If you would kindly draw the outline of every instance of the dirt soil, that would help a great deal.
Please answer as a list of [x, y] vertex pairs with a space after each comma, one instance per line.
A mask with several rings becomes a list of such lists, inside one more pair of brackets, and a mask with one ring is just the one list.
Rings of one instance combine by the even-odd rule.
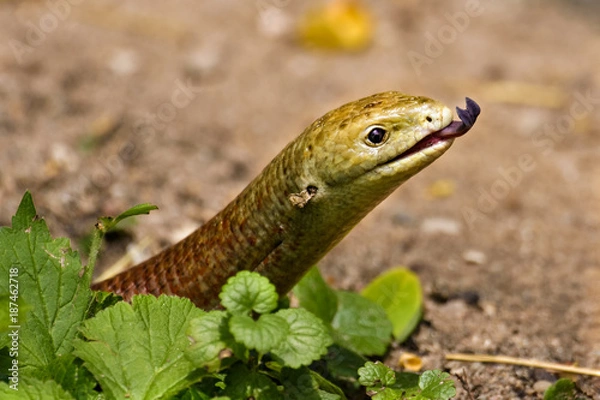
[[[463, 106], [465, 95], [477, 100], [483, 109], [476, 127], [441, 158], [390, 196], [320, 263], [322, 271], [337, 288], [358, 289], [391, 266], [406, 265], [421, 278], [426, 298], [424, 320], [409, 342], [393, 349], [386, 361], [395, 366], [400, 353], [407, 350], [424, 357], [424, 368], [442, 368], [467, 378], [473, 399], [541, 399], [544, 387], [558, 377], [546, 371], [522, 367], [444, 361], [444, 354], [460, 352], [511, 356], [600, 368], [600, 23], [598, 2], [451, 0], [372, 1], [365, 6], [373, 16], [375, 35], [370, 47], [357, 53], [320, 51], [299, 45], [295, 28], [300, 17], [322, 1], [231, 0], [215, 2], [106, 1], [99, 3], [62, 0], [54, 2], [1, 2], [0, 15], [0, 223], [7, 226], [26, 188], [32, 191], [39, 210], [55, 235], [67, 235], [76, 243], [89, 232], [98, 215], [113, 215], [136, 203], [153, 202], [161, 210], [143, 218], [123, 236], [111, 240], [102, 265], [111, 265], [134, 243], [150, 242], [142, 258], [177, 240], [218, 212], [258, 173], [281, 148], [313, 120], [340, 104], [380, 91], [395, 90], [432, 97], [452, 106]], [[588, 398], [600, 398], [600, 378], [578, 378], [578, 385]], [[471, 398], [459, 383], [459, 399]]]

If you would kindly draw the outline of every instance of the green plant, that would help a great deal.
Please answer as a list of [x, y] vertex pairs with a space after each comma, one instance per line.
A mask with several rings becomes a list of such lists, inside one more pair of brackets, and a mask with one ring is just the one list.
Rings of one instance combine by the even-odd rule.
[[582, 400], [586, 398], [586, 397], [580, 395], [580, 393], [574, 382], [572, 380], [565, 378], [559, 379], [553, 384], [545, 391], [543, 399], [546, 400]]
[[399, 373], [380, 363], [367, 362], [364, 367], [358, 370], [360, 384], [367, 387], [367, 392], [376, 400], [396, 400], [403, 399], [426, 400], [434, 399], [447, 400], [457, 395], [454, 383], [451, 379], [449, 374], [438, 370], [427, 371], [420, 375], [408, 373]]
[[[83, 266], [77, 253], [71, 249], [68, 239], [52, 238], [44, 221], [38, 217], [30, 194], [26, 192], [10, 227], [0, 227], [0, 274], [4, 279], [0, 283], [0, 399], [36, 398], [47, 399], [177, 398], [182, 399], [346, 399], [339, 385], [345, 387], [347, 393], [353, 393], [365, 379], [356, 372], [361, 367], [371, 369], [364, 356], [381, 355], [385, 352], [398, 325], [387, 320], [385, 308], [355, 293], [336, 291], [327, 286], [317, 270], [313, 269], [294, 290], [303, 308], [287, 308], [267, 279], [255, 273], [242, 272], [229, 280], [220, 296], [223, 309], [207, 312], [196, 308], [188, 299], [168, 296], [137, 295], [128, 304], [113, 294], [90, 291], [91, 273], [103, 235], [125, 218], [149, 212], [156, 207], [146, 204], [137, 206], [114, 218], [101, 218], [92, 240], [89, 266]], [[391, 391], [374, 383], [366, 385], [376, 398], [387, 399], [404, 397], [380, 397], [412, 392], [411, 386], [403, 386], [404, 392]], [[411, 375], [397, 374], [394, 389], [400, 380], [417, 388], [421, 380], [407, 380]], [[422, 399], [447, 399], [432, 392], [431, 396]]]

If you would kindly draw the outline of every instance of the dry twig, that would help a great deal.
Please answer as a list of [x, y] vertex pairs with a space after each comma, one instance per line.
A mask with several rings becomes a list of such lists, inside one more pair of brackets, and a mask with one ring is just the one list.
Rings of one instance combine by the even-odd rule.
[[446, 354], [445, 358], [448, 360], [474, 362], [482, 362], [506, 364], [538, 368], [546, 369], [561, 372], [600, 377], [600, 370], [561, 364], [548, 362], [544, 362], [536, 360], [504, 356], [496, 356], [481, 354], [471, 354], [454, 353], [450, 354]]

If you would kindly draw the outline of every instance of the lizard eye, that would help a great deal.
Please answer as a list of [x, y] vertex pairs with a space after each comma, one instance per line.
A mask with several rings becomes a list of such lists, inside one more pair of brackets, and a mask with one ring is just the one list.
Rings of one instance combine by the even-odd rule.
[[369, 128], [369, 130], [367, 136], [367, 144], [372, 145], [378, 145], [384, 142], [387, 138], [387, 132], [384, 128], [376, 126]]

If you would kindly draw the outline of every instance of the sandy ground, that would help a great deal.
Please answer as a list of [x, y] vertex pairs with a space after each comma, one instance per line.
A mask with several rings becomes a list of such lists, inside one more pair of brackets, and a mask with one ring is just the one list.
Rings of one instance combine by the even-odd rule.
[[[98, 215], [114, 214], [136, 203], [153, 202], [162, 209], [130, 228], [131, 236], [111, 241], [103, 265], [111, 265], [129, 243], [150, 239], [150, 253], [180, 238], [213, 215], [232, 199], [289, 140], [320, 115], [341, 104], [379, 91], [396, 90], [433, 97], [451, 106], [464, 104], [465, 95], [476, 99], [484, 110], [475, 129], [459, 141], [444, 156], [389, 197], [320, 263], [323, 273], [339, 288], [359, 289], [385, 269], [404, 264], [419, 274], [426, 292], [425, 320], [408, 343], [392, 351], [387, 360], [392, 366], [402, 351], [409, 350], [423, 356], [426, 368], [443, 368], [466, 376], [475, 399], [538, 399], [545, 384], [558, 376], [530, 368], [444, 361], [444, 353], [469, 352], [529, 358], [599, 368], [600, 364], [600, 115], [600, 13], [594, 2], [454, 0], [450, 1], [370, 1], [375, 33], [371, 46], [358, 53], [316, 51], [299, 45], [294, 29], [300, 17], [321, 1], [295, 2], [274, 0], [201, 2], [80, 2], [63, 0], [54, 2], [2, 2], [0, 16], [0, 224], [7, 225], [25, 189], [31, 190], [41, 215], [47, 218], [54, 234], [71, 236], [75, 244], [87, 233]], [[579, 387], [591, 398], [600, 398], [600, 379], [580, 378]], [[470, 398], [461, 388], [458, 398]]]

